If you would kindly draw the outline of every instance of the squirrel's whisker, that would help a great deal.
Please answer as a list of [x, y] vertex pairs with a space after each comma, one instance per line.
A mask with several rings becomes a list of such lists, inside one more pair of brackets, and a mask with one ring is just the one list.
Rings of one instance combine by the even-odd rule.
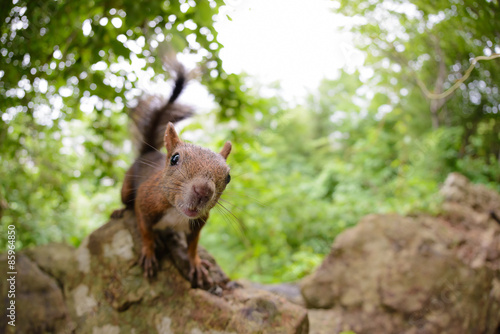
[[255, 198], [250, 196], [246, 194], [234, 192], [232, 192], [228, 191], [224, 193], [227, 195], [231, 194], [232, 196], [234, 195], [247, 197], [248, 198], [255, 202], [257, 204], [263, 207], [267, 208], [270, 207], [264, 204], [260, 201]]
[[215, 207], [218, 212], [219, 212], [221, 216], [229, 226], [231, 226], [237, 234], [243, 234], [243, 231], [242, 231], [235, 226], [234, 218], [230, 217], [222, 208], [222, 207], [216, 205]]
[[161, 163], [159, 163], [155, 161], [148, 159], [147, 159], [143, 157], [139, 157], [137, 160], [146, 162], [161, 168], [162, 167]]
[[138, 159], [137, 161], [140, 163], [141, 163], [153, 168], [153, 169], [160, 170], [161, 168], [162, 167], [152, 165], [152, 164], [147, 163]]
[[155, 147], [151, 145], [145, 141], [143, 140], [145, 139], [139, 138], [138, 138], [142, 143], [148, 146], [159, 153], [160, 153], [162, 152]]
[[240, 235], [245, 243], [246, 247], [251, 245], [251, 243], [247, 236], [244, 228], [242, 228], [241, 224], [238, 219], [236, 219], [227, 212], [229, 211], [221, 206], [220, 207], [220, 203], [216, 203], [219, 204], [215, 206], [222, 217], [231, 228], [233, 228], [236, 233]]
[[239, 218], [230, 210], [223, 205], [222, 203], [218, 202], [216, 203], [223, 208], [225, 210], [233, 217], [235, 218], [238, 223], [241, 229], [242, 227], [243, 231], [245, 229], [243, 224]]
[[247, 172], [239, 174], [235, 174], [234, 176], [232, 173], [232, 178], [235, 179], [248, 174], [253, 173], [250, 171]]
[[179, 168], [175, 171], [178, 172], [182, 175], [184, 179], [181, 181], [187, 180], [187, 178], [182, 172], [180, 168]]
[[238, 206], [233, 203], [226, 200], [222, 198], [218, 199], [222, 201], [227, 204], [230, 205], [235, 208], [236, 208], [241, 211], [248, 214], [246, 210], [239, 206]]

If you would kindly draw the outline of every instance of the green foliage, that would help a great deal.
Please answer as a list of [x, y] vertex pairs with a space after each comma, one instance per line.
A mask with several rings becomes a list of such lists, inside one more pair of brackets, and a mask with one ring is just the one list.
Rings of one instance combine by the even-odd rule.
[[[379, 122], [369, 116], [359, 118], [359, 108], [342, 100], [341, 105], [349, 112], [341, 125], [328, 122], [331, 113], [321, 112], [321, 106], [328, 106], [330, 95], [320, 96], [319, 102], [307, 108], [300, 107], [276, 113], [264, 113], [258, 122], [253, 116], [238, 128], [238, 135], [233, 141], [235, 154], [230, 157], [233, 180], [223, 196], [223, 204], [231, 213], [217, 207], [201, 241], [216, 257], [233, 277], [245, 277], [260, 281], [272, 282], [297, 279], [307, 274], [320, 263], [323, 255], [328, 253], [333, 239], [346, 228], [355, 224], [363, 216], [372, 213], [396, 212], [404, 214], [414, 211], [437, 212], [440, 200], [436, 194], [439, 183], [450, 169], [441, 170], [443, 165], [441, 145], [445, 146], [443, 139], [453, 134], [435, 132], [414, 142], [400, 143], [400, 135], [382, 127], [373, 127]], [[356, 75], [342, 75], [338, 81], [324, 82], [320, 90], [327, 92], [340, 84], [358, 80]], [[280, 101], [268, 101], [270, 110], [276, 110]], [[322, 124], [324, 131], [317, 131], [318, 124]], [[220, 133], [225, 130], [218, 128], [213, 131]]]
[[[355, 26], [361, 49], [366, 51], [366, 66], [374, 70], [371, 75], [342, 73], [339, 79], [322, 83], [317, 92], [310, 96], [307, 104], [293, 109], [283, 109], [280, 101], [268, 101], [268, 107], [262, 111], [260, 122], [252, 116], [237, 128], [235, 151], [250, 151], [246, 156], [231, 159], [238, 169], [246, 171], [245, 177], [236, 179], [224, 197], [235, 205], [233, 211], [245, 228], [246, 239], [233, 233], [218, 216], [208, 228], [214, 236], [202, 240], [233, 276], [271, 282], [301, 277], [309, 272], [328, 250], [335, 236], [367, 214], [393, 212], [404, 214], [415, 212], [439, 213], [441, 199], [438, 194], [439, 187], [448, 173], [457, 171], [465, 174], [474, 182], [482, 182], [500, 191], [500, 123], [499, 119], [500, 97], [496, 77], [500, 76], [498, 60], [479, 63], [466, 83], [448, 98], [436, 104], [425, 97], [416, 81], [421, 80], [431, 90], [439, 92], [451, 87], [468, 66], [470, 58], [500, 49], [500, 41], [494, 32], [500, 29], [491, 16], [498, 8], [498, 2], [490, 2], [479, 8], [477, 3], [456, 4], [443, 0], [434, 8], [421, 1], [365, 2], [342, 1], [341, 12], [362, 17], [366, 24]], [[475, 21], [476, 14], [488, 22]], [[462, 24], [467, 26], [468, 33], [464, 35]], [[242, 185], [244, 190], [233, 189]], [[246, 196], [257, 199], [252, 202]]]
[[[428, 132], [430, 126], [461, 129], [461, 142], [458, 151], [460, 157], [475, 156], [483, 163], [490, 166], [499, 162], [499, 90], [497, 78], [500, 74], [499, 60], [484, 61], [477, 64], [470, 77], [463, 85], [448, 98], [429, 101], [417, 85], [419, 82], [435, 93], [440, 93], [449, 88], [460, 79], [468, 67], [472, 58], [500, 52], [498, 32], [500, 28], [500, 22], [494, 19], [499, 9], [498, 0], [482, 3], [458, 0], [444, 0], [434, 1], [431, 6], [428, 1], [376, 1], [360, 6], [357, 2], [342, 0], [340, 9], [344, 14], [358, 16], [364, 24], [355, 25], [353, 30], [359, 33], [359, 45], [366, 53], [368, 65], [374, 69], [374, 74], [366, 84], [376, 87], [389, 97], [394, 108], [401, 107], [408, 118], [405, 122], [409, 124], [408, 135], [416, 136]], [[498, 174], [489, 174], [490, 180], [499, 181]]]
[[[140, 93], [138, 75], [129, 65], [138, 63], [154, 82], [165, 80], [159, 57], [163, 39], [180, 50], [198, 55], [202, 72], [201, 79], [219, 106], [210, 115], [199, 115], [186, 131], [201, 129], [205, 135], [199, 143], [218, 151], [228, 138], [234, 145], [229, 161], [233, 178], [220, 203], [214, 210], [201, 240], [233, 278], [244, 277], [264, 282], [295, 280], [311, 272], [328, 252], [334, 237], [369, 213], [439, 212], [438, 187], [449, 172], [457, 171], [500, 191], [500, 149], [499, 94], [500, 60], [479, 62], [467, 81], [447, 99], [432, 103], [417, 85], [420, 80], [430, 91], [442, 92], [463, 75], [470, 58], [500, 50], [499, 21], [493, 18], [499, 2], [436, 1], [431, 7], [426, 1], [341, 1], [340, 13], [358, 18], [353, 30], [366, 59], [362, 72], [343, 72], [337, 80], [325, 80], [303, 105], [291, 107], [281, 99], [278, 87], [274, 98], [261, 98], [257, 87], [243, 88], [244, 76], [224, 73], [218, 53], [221, 47], [211, 23], [221, 1], [174, 2], [112, 1], [52, 1], [40, 3], [19, 0], [1, 12], [0, 60], [0, 142], [2, 153], [0, 160], [0, 229], [16, 223], [19, 247], [62, 240], [78, 245], [83, 237], [105, 221], [112, 210], [121, 206], [118, 193], [124, 173], [133, 159], [127, 128], [126, 103]], [[202, 126], [216, 122], [215, 128]]]
[[[86, 1], [31, 1], [15, 0], [4, 4], [1, 15], [0, 57], [0, 142], [2, 154], [0, 161], [0, 205], [1, 229], [16, 222], [19, 247], [56, 240], [80, 240], [93, 227], [101, 223], [110, 210], [105, 204], [115, 207], [120, 205], [116, 194], [105, 201], [96, 199], [97, 192], [111, 194], [110, 189], [116, 190], [132, 157], [126, 140], [128, 119], [125, 104], [138, 94], [138, 76], [132, 64], [159, 80], [164, 77], [159, 51], [166, 40], [177, 49], [199, 54], [203, 82], [211, 82], [207, 85], [219, 102], [222, 114], [241, 105], [241, 98], [225, 88], [239, 85], [237, 79], [224, 75], [218, 55], [221, 45], [216, 41], [217, 33], [213, 27], [213, 15], [217, 13], [221, 0], [189, 2], [164, 1], [148, 2], [131, 0], [115, 1], [106, 0]], [[73, 208], [82, 214], [77, 217], [86, 220], [90, 211], [95, 214], [92, 225], [75, 219]], [[0, 246], [5, 245], [2, 237]]]

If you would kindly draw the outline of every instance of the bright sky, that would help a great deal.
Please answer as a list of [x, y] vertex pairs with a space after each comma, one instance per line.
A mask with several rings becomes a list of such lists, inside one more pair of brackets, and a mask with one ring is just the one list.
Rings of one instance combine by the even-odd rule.
[[[261, 84], [279, 83], [283, 97], [291, 104], [301, 103], [308, 93], [314, 92], [323, 78], [335, 79], [340, 73], [340, 68], [350, 72], [357, 68], [363, 71], [364, 54], [353, 47], [352, 34], [342, 30], [355, 21], [335, 13], [339, 5], [335, 0], [311, 0], [307, 1], [295, 0], [225, 0], [225, 6], [221, 7], [214, 26], [218, 33], [218, 40], [224, 47], [220, 53], [225, 71], [229, 73], [240, 73], [245, 72]], [[150, 92], [165, 92], [164, 83], [154, 84], [154, 72], [141, 70], [146, 64], [145, 60], [132, 56], [131, 65], [126, 62], [112, 65], [134, 72], [133, 77], [137, 76], [139, 80], [138, 87]], [[195, 81], [191, 82], [180, 97], [180, 101], [194, 107], [199, 112], [208, 112], [216, 106], [204, 86]], [[201, 56], [183, 53], [178, 55], [179, 60], [191, 70]], [[128, 41], [122, 36], [133, 52], [141, 52], [145, 42], [144, 38]], [[82, 99], [82, 110], [91, 112], [96, 102]], [[82, 28], [85, 35], [91, 34], [91, 26], [87, 19]], [[93, 69], [107, 69], [104, 61], [93, 65]], [[262, 96], [276, 93], [270, 89], [263, 89], [258, 93]], [[116, 78], [110, 77], [109, 80], [119, 86]], [[104, 25], [108, 24], [107, 20], [99, 24]], [[128, 100], [133, 99], [133, 92]], [[111, 22], [114, 26], [119, 22]], [[252, 85], [252, 81], [245, 83]]]
[[344, 67], [349, 70], [361, 65], [364, 59], [363, 54], [353, 48], [350, 34], [340, 31], [350, 21], [334, 12], [339, 3], [329, 0], [225, 0], [226, 6], [222, 7], [215, 27], [219, 34], [218, 39], [225, 47], [220, 53], [224, 68], [228, 73], [238, 73], [245, 72], [255, 77], [263, 83], [279, 82], [288, 100], [303, 97], [309, 91], [314, 91], [322, 78], [336, 78], [339, 74], [339, 69]]
[[[363, 54], [354, 48], [351, 34], [341, 31], [343, 26], [353, 21], [335, 13], [338, 3], [331, 0], [311, 0], [307, 1], [293, 0], [225, 0], [226, 6], [222, 6], [214, 27], [218, 32], [218, 39], [224, 46], [220, 53], [225, 71], [229, 73], [247, 73], [263, 85], [277, 82], [281, 85], [283, 95], [287, 101], [298, 103], [310, 92], [314, 92], [322, 78], [336, 79], [341, 68], [351, 71], [362, 65], [364, 58]], [[201, 85], [194, 84], [189, 86], [181, 97], [181, 101], [188, 102], [199, 110], [207, 110], [208, 94]], [[189, 55], [179, 59], [184, 63], [189, 63]], [[265, 90], [261, 92], [262, 96], [266, 94]]]

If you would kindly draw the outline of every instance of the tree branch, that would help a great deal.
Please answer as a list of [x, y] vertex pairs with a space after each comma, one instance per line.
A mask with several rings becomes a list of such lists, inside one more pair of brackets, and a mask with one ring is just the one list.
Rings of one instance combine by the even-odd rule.
[[467, 80], [475, 66], [476, 63], [481, 60], [491, 60], [500, 57], [500, 54], [495, 53], [490, 56], [480, 56], [476, 57], [471, 60], [471, 64], [465, 73], [463, 77], [458, 80], [453, 86], [446, 91], [442, 93], [438, 93], [430, 92], [422, 81], [416, 75], [415, 78], [418, 85], [421, 89], [426, 97], [433, 100], [442, 99], [446, 98], [454, 92], [461, 84]]

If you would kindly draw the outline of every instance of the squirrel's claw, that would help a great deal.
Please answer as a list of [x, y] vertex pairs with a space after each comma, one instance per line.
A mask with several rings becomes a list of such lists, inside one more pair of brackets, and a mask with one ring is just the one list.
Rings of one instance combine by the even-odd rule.
[[213, 266], [209, 261], [201, 259], [198, 256], [193, 262], [188, 276], [191, 283], [193, 287], [203, 287], [206, 282], [210, 287], [213, 283], [213, 281], [209, 274], [208, 269]]
[[143, 250], [143, 251], [139, 260], [140, 265], [144, 268], [144, 273], [145, 277], [149, 277], [150, 278], [154, 276], [158, 270], [158, 262], [154, 253], [155, 252], [150, 252]]

